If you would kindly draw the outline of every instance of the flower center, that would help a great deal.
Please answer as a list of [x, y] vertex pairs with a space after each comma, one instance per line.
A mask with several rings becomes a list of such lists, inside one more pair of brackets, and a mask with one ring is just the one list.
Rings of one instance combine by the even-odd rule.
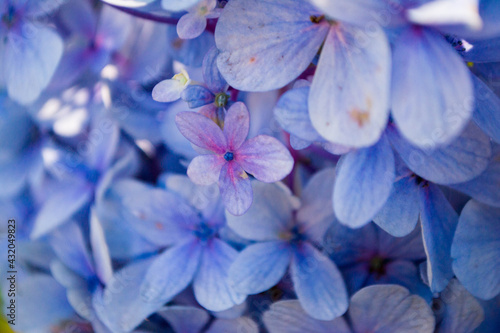
[[226, 152], [224, 156], [224, 159], [229, 162], [230, 160], [231, 162], [234, 158], [234, 154], [231, 152]]
[[229, 96], [223, 92], [216, 94], [214, 102], [215, 106], [220, 107], [222, 107], [226, 106], [229, 98]]

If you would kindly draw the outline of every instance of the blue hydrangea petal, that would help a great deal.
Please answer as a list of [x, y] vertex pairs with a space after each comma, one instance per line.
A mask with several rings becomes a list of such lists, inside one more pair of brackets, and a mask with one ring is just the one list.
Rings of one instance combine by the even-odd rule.
[[332, 202], [333, 188], [335, 176], [335, 170], [332, 168], [326, 168], [313, 175], [304, 188], [301, 194], [301, 206], [296, 215], [300, 231], [308, 236], [312, 240], [318, 244], [322, 242], [324, 234], [331, 224], [335, 217], [333, 210]]
[[197, 212], [185, 201], [175, 194], [161, 189], [153, 188], [135, 180], [125, 180], [120, 182], [120, 187], [115, 186], [115, 194], [120, 200], [123, 206], [122, 211], [123, 216], [139, 234], [154, 244], [165, 246], [175, 244], [182, 241], [191, 235], [192, 228], [200, 222], [200, 218]]
[[163, 317], [176, 332], [191, 333], [199, 333], [208, 322], [210, 320], [210, 316], [205, 310], [192, 306], [174, 305], [172, 306], [165, 307], [158, 312], [159, 315]]
[[[54, 251], [61, 262], [62, 262], [73, 271], [84, 278], [89, 278], [94, 277], [95, 273], [92, 261], [90, 255], [87, 250], [85, 241], [82, 232], [75, 222], [70, 222], [58, 228], [51, 233], [49, 237], [49, 241]], [[66, 241], [71, 238], [71, 242]]]
[[[50, 331], [50, 326], [63, 320], [71, 316], [74, 312], [67, 300], [64, 288], [50, 275], [40, 273], [36, 273], [26, 277], [22, 280], [18, 280], [16, 284], [16, 308], [17, 310], [15, 324], [15, 329], [21, 331], [26, 332], [34, 330]], [[5, 291], [4, 299], [8, 299], [6, 289], [1, 288]], [[8, 310], [4, 308], [2, 313], [6, 313]], [[2, 281], [6, 278], [2, 273]]]
[[341, 274], [333, 262], [313, 247], [313, 246], [306, 242], [301, 244], [293, 256], [290, 270], [295, 292], [303, 308], [311, 317], [321, 320], [331, 320], [342, 315], [347, 310], [348, 304], [348, 300], [347, 291]]
[[500, 270], [500, 243], [497, 238], [500, 233], [500, 208], [495, 208], [485, 205], [471, 199], [466, 205], [462, 211], [451, 249], [451, 255], [453, 259], [453, 270], [459, 280], [469, 292], [482, 299], [491, 299], [500, 293], [500, 276], [498, 273]]
[[70, 181], [66, 181], [58, 186], [56, 191], [50, 196], [46, 200], [38, 211], [30, 237], [34, 239], [43, 236], [58, 226], [69, 220], [69, 218], [91, 200], [93, 191], [93, 186], [84, 180], [76, 177]]
[[31, 26], [35, 35], [28, 38], [17, 35], [12, 31], [8, 36], [8, 41], [5, 47], [4, 52], [3, 63], [5, 79], [9, 96], [16, 101], [22, 104], [29, 104], [33, 102], [38, 98], [42, 91], [49, 83], [62, 56], [63, 50], [63, 43], [62, 39], [56, 32], [49, 28], [42, 26]]
[[[168, 79], [160, 82], [155, 86], [152, 92], [152, 96], [155, 101], [162, 102], [172, 102], [178, 100], [182, 95], [186, 86], [178, 80], [174, 79]], [[195, 89], [196, 97], [198, 97], [198, 93]], [[195, 101], [198, 99], [194, 99]]]
[[263, 321], [270, 333], [300, 333], [304, 332], [327, 333], [350, 333], [351, 331], [343, 317], [335, 318], [334, 320], [328, 321], [317, 320], [308, 315], [302, 308], [299, 301], [295, 300], [286, 300], [272, 303], [268, 311], [264, 312]]
[[217, 48], [213, 46], [207, 53], [203, 61], [203, 75], [204, 81], [208, 88], [215, 94], [226, 90], [227, 86], [227, 82], [225, 80], [222, 76], [217, 66], [217, 59], [219, 52]]
[[247, 296], [236, 291], [228, 284], [228, 271], [230, 266], [236, 258], [238, 253], [235, 249], [218, 239], [213, 239], [204, 247], [202, 255], [200, 265], [193, 282], [193, 288], [195, 297], [199, 304], [211, 311], [221, 311], [226, 310], [235, 305], [243, 303]]
[[392, 96], [392, 114], [395, 122], [403, 136], [416, 146], [433, 149], [441, 145], [446, 145], [456, 138], [466, 125], [472, 114], [474, 97], [471, 76], [462, 59], [440, 34], [428, 29], [410, 27], [404, 31], [396, 42], [393, 55]]
[[262, 1], [258, 0], [235, 0], [227, 3], [219, 19], [215, 33], [216, 44], [220, 51], [217, 61], [219, 70], [230, 85], [240, 90], [251, 91], [267, 91], [282, 87], [300, 75], [310, 64], [324, 39], [328, 28], [328, 22], [316, 24], [311, 21], [310, 16], [319, 14], [308, 2], [298, 2], [291, 0]]
[[[308, 104], [312, 124], [322, 137], [334, 143], [355, 147], [365, 147], [376, 143], [380, 137], [386, 126], [389, 114], [390, 60], [390, 49], [389, 44], [382, 29], [376, 26], [370, 30], [370, 36], [365, 36], [365, 30], [357, 27], [344, 24], [337, 24], [331, 28], [325, 41], [311, 87]], [[366, 37], [361, 43], [360, 36]]]
[[395, 237], [385, 232], [379, 230], [377, 240], [379, 254], [385, 258], [402, 259], [413, 261], [419, 261], [426, 258], [422, 237], [422, 233], [420, 225], [419, 223], [414, 229], [414, 230], [404, 237]]
[[180, 38], [185, 39], [192, 39], [197, 37], [206, 29], [207, 21], [205, 17], [200, 15], [197, 13], [187, 13], [180, 18], [177, 24], [177, 32]]
[[230, 228], [240, 236], [247, 239], [259, 241], [275, 240], [279, 240], [280, 236], [290, 231], [293, 226], [292, 213], [293, 208], [292, 203], [292, 196], [290, 192], [287, 188], [273, 184], [267, 184], [256, 182], [252, 182], [253, 190], [255, 194], [254, 202], [248, 211], [243, 215], [238, 217], [226, 214], [227, 222]]
[[335, 214], [339, 221], [353, 228], [362, 226], [369, 222], [383, 206], [391, 193], [395, 176], [395, 163], [393, 151], [386, 136], [383, 136], [377, 144], [369, 148], [364, 148], [347, 154], [338, 168], [334, 187], [333, 198], [333, 203]]
[[235, 332], [254, 333], [259, 333], [259, 326], [251, 318], [247, 317], [238, 317], [240, 318], [228, 319], [222, 319], [220, 318], [215, 320], [206, 332], [207, 333], [231, 333]]
[[457, 279], [452, 279], [445, 290], [440, 295], [438, 302], [442, 302], [441, 306], [442, 312], [437, 314], [442, 318], [438, 325], [437, 333], [462, 333], [473, 332], [481, 323], [484, 319], [484, 313], [483, 309], [479, 303], [460, 283]]
[[491, 154], [491, 144], [489, 138], [483, 133], [474, 124], [470, 124], [460, 136], [447, 147], [431, 150], [424, 150], [411, 145], [403, 138], [399, 135], [394, 127], [388, 128], [388, 135], [394, 147], [409, 168], [424, 179], [440, 184], [454, 184], [464, 182], [472, 179], [481, 174], [487, 168]]
[[189, 85], [181, 94], [182, 99], [187, 102], [190, 108], [196, 108], [213, 102], [215, 98], [214, 94], [211, 91], [204, 87], [199, 85]]
[[413, 230], [418, 221], [420, 211], [419, 200], [419, 191], [416, 182], [416, 176], [403, 178], [393, 184], [392, 192], [384, 205], [373, 219], [374, 222], [384, 230], [395, 237], [401, 237], [407, 235]]
[[163, 9], [170, 11], [176, 12], [188, 9], [198, 3], [201, 0], [162, 0], [161, 3]]
[[104, 289], [98, 289], [91, 299], [96, 313], [101, 321], [113, 332], [122, 333], [129, 333], [150, 315], [158, 310], [164, 304], [164, 300], [154, 301], [146, 301], [140, 293], [140, 289], [138, 287], [141, 283], [152, 262], [151, 258], [131, 263], [115, 273], [112, 278]]
[[496, 142], [500, 143], [500, 98], [480, 79], [474, 76], [473, 75], [473, 80], [475, 92], [475, 110], [473, 116], [473, 120], [480, 128]]
[[219, 180], [219, 188], [222, 199], [227, 210], [230, 213], [237, 216], [242, 215], [248, 210], [252, 203], [253, 199], [251, 182], [249, 177], [245, 170], [235, 161], [224, 164], [221, 170]]
[[431, 184], [421, 190], [421, 214], [422, 232], [427, 259], [427, 278], [432, 292], [439, 292], [445, 289], [449, 281], [454, 275], [452, 268], [451, 249], [453, 237], [458, 221], [458, 215], [437, 186]]
[[274, 110], [275, 118], [283, 129], [291, 134], [309, 142], [322, 140], [322, 138], [313, 126], [309, 117], [308, 104], [309, 87], [300, 87], [286, 92], [281, 96]]
[[92, 207], [90, 213], [90, 240], [94, 262], [96, 275], [103, 284], [107, 284], [107, 282], [111, 280], [113, 273], [112, 265], [108, 245], [107, 246], [104, 230], [98, 217], [95, 208]]
[[188, 286], [191, 282], [197, 271], [202, 256], [203, 248], [196, 240], [191, 239], [166, 250], [156, 258], [148, 269], [143, 281], [140, 285], [140, 294], [144, 302], [157, 302], [161, 301], [164, 303], [170, 300]]
[[283, 241], [273, 241], [248, 245], [238, 256], [229, 269], [228, 283], [237, 291], [244, 294], [257, 294], [269, 289], [278, 283], [285, 273], [291, 260], [291, 249], [287, 243]]
[[202, 65], [205, 54], [215, 45], [214, 41], [214, 37], [211, 32], [205, 31], [199, 36], [193, 39], [185, 40], [178, 37], [175, 25], [167, 25], [167, 39], [169, 43], [168, 51], [172, 58], [187, 66], [196, 67], [201, 67]]
[[415, 332], [430, 333], [434, 332], [435, 321], [433, 313], [425, 300], [418, 296], [410, 294], [406, 288], [395, 285], [378, 285], [366, 287], [352, 296], [349, 311], [349, 315], [355, 332], [364, 332], [371, 331], [376, 333], [389, 332], [397, 332], [406, 333]]
[[[145, 6], [156, 0], [101, 0], [104, 2], [114, 6], [132, 8], [137, 8]], [[168, 1], [172, 2], [176, 2], [176, 0], [165, 0], [166, 2]]]

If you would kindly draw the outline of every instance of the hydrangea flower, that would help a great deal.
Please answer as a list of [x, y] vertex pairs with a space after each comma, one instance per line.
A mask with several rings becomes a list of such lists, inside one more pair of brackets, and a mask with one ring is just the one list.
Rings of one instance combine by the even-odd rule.
[[63, 3], [58, 0], [29, 0], [25, 1], [11, 0], [0, 2], [0, 36], [1, 40], [0, 54], [3, 70], [0, 77], [0, 81], [5, 84], [10, 97], [21, 104], [29, 104], [36, 100], [49, 83], [63, 54], [63, 40], [53, 29], [38, 22], [41, 18], [52, 13]]
[[190, 39], [198, 37], [205, 29], [207, 24], [207, 19], [211, 19], [218, 18], [220, 14], [220, 8], [217, 8], [218, 0], [200, 0], [196, 5], [189, 9], [187, 14], [183, 15], [179, 20], [177, 27], [177, 32], [180, 38], [185, 39]]
[[347, 308], [347, 293], [343, 279], [335, 264], [315, 248], [314, 244], [320, 244], [323, 235], [333, 218], [333, 212], [323, 205], [331, 199], [329, 194], [332, 183], [331, 169], [316, 174], [304, 190], [302, 206], [294, 213], [292, 199], [290, 193], [278, 186], [254, 183], [254, 189], [256, 196], [255, 203], [245, 215], [238, 217], [227, 215], [228, 225], [240, 236], [257, 242], [246, 247], [236, 259], [229, 272], [229, 281], [237, 291], [248, 294], [256, 294], [266, 290], [278, 283], [289, 269], [295, 292], [304, 310], [315, 319], [330, 320], [343, 314]]
[[194, 158], [190, 164], [187, 173], [191, 180], [196, 184], [207, 185], [218, 183], [222, 199], [228, 211], [235, 215], [241, 215], [247, 211], [252, 202], [252, 188], [248, 172], [260, 181], [271, 183], [278, 181], [290, 173], [293, 166], [293, 159], [287, 149], [277, 139], [262, 134], [246, 141], [249, 129], [249, 114], [244, 103], [239, 102], [232, 105], [225, 116], [223, 129], [219, 128], [212, 120], [201, 114], [193, 112], [182, 112], [176, 115], [176, 123], [180, 131], [191, 143], [200, 148], [204, 154]]

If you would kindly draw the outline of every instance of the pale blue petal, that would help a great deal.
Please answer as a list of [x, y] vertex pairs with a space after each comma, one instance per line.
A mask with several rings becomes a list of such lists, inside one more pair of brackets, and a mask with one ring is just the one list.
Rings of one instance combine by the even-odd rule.
[[71, 181], [65, 182], [58, 187], [56, 192], [46, 199], [46, 200], [41, 207], [35, 219], [34, 226], [30, 236], [32, 239], [40, 237], [48, 233], [63, 223], [68, 221], [75, 213], [91, 200], [93, 189], [92, 185], [83, 180], [75, 178]]
[[332, 203], [333, 188], [335, 176], [335, 170], [332, 168], [325, 168], [312, 176], [302, 191], [301, 196], [301, 208], [297, 211], [296, 216], [300, 231], [308, 236], [312, 240], [318, 243], [322, 242], [324, 234], [335, 218]]
[[213, 93], [205, 87], [198, 85], [189, 85], [181, 94], [181, 98], [186, 102], [187, 102], [190, 108], [196, 108], [213, 102], [215, 97]]
[[451, 185], [449, 187], [464, 193], [481, 202], [493, 206], [500, 207], [500, 192], [498, 184], [500, 184], [500, 155], [498, 155], [492, 159], [485, 171], [475, 178], [467, 182]]
[[208, 322], [210, 318], [209, 314], [205, 310], [198, 308], [190, 306], [175, 305], [166, 307], [157, 312], [158, 314], [164, 318], [172, 327], [175, 332], [184, 333], [197, 333], [201, 332], [203, 328]]
[[355, 147], [365, 147], [374, 144], [378, 141], [386, 126], [389, 114], [390, 62], [390, 49], [389, 44], [382, 29], [376, 26], [370, 29], [370, 35], [366, 36], [366, 30], [352, 26], [338, 23], [331, 28], [324, 44], [311, 87], [308, 104], [312, 124], [322, 137], [334, 143]]
[[328, 27], [326, 21], [315, 25], [311, 20], [309, 16], [319, 14], [308, 2], [299, 2], [292, 0], [275, 0], [271, 1], [251, 0], [231, 0], [225, 7], [218, 21], [215, 33], [216, 43], [220, 53], [217, 63], [220, 71], [230, 85], [240, 90], [253, 91], [267, 91], [282, 87], [300, 75], [309, 66], [325, 37]]
[[472, 200], [467, 203], [462, 211], [451, 249], [451, 255], [453, 259], [453, 270], [459, 280], [469, 292], [478, 297], [484, 299], [491, 299], [500, 293], [500, 242], [498, 236], [500, 233], [500, 209], [491, 207]]
[[292, 212], [293, 208], [292, 203], [292, 196], [290, 192], [286, 187], [275, 184], [265, 184], [257, 182], [252, 182], [253, 190], [255, 194], [255, 200], [249, 210], [243, 216], [234, 216], [226, 214], [227, 223], [231, 229], [235, 231], [238, 235], [246, 239], [262, 241], [271, 240], [278, 240], [282, 234], [287, 233], [293, 227]]
[[392, 114], [395, 122], [403, 136], [411, 143], [416, 146], [431, 149], [448, 144], [459, 135], [468, 122], [472, 114], [474, 97], [471, 76], [461, 57], [441, 35], [428, 29], [410, 27], [403, 32], [395, 46], [393, 60], [392, 93]]
[[342, 315], [346, 311], [348, 306], [347, 291], [341, 274], [333, 262], [308, 243], [303, 243], [294, 254], [291, 265], [291, 275], [295, 292], [303, 308], [311, 317], [321, 320], [331, 320]]
[[[133, 8], [137, 8], [145, 6], [156, 0], [101, 0], [104, 2], [113, 5], [121, 7]], [[166, 0], [165, 1], [175, 2], [179, 2], [181, 1], [171, 0]], [[184, 1], [182, 2], [186, 2], [188, 1]]]
[[60, 36], [51, 29], [43, 26], [31, 26], [34, 34], [27, 38], [11, 33], [8, 36], [9, 41], [5, 47], [5, 52], [3, 60], [4, 73], [8, 91], [11, 98], [22, 104], [29, 104], [35, 101], [39, 96], [42, 91], [49, 83], [55, 71], [63, 52], [63, 42]]
[[[82, 232], [75, 222], [67, 223], [53, 231], [50, 235], [49, 241], [58, 258], [68, 267], [74, 271], [74, 272], [83, 277], [89, 279], [95, 276], [95, 271], [88, 252]], [[71, 242], [67, 241], [71, 238]]]
[[145, 301], [138, 288], [150, 266], [152, 261], [149, 259], [147, 260], [138, 261], [124, 267], [120, 271], [116, 272], [103, 291], [99, 289], [93, 296], [92, 302], [95, 310], [100, 320], [114, 333], [126, 333], [131, 331], [150, 315], [158, 310], [164, 304], [163, 300], [151, 302]]
[[161, 3], [163, 9], [170, 11], [178, 12], [179, 11], [185, 10], [193, 6], [199, 2], [201, 0], [162, 0]]
[[242, 215], [249, 209], [252, 204], [253, 198], [251, 182], [249, 176], [237, 162], [232, 161], [231, 163], [225, 163], [222, 167], [219, 178], [219, 188], [222, 199], [227, 210], [230, 213], [237, 216]]
[[420, 211], [419, 200], [418, 187], [415, 176], [409, 176], [401, 179], [393, 184], [392, 191], [384, 206], [379, 211], [373, 220], [377, 225], [390, 234], [396, 237], [404, 236], [410, 233], [415, 227], [418, 221]]
[[158, 188], [154, 188], [135, 180], [123, 180], [116, 184], [113, 188], [123, 207], [122, 212], [123, 216], [138, 233], [154, 244], [165, 246], [174, 244], [182, 241], [191, 234], [191, 227], [197, 224], [200, 220], [200, 218], [195, 210], [186, 202], [174, 194]]
[[430, 333], [434, 332], [435, 320], [432, 312], [425, 300], [418, 296], [410, 294], [406, 288], [395, 285], [377, 285], [367, 287], [361, 290], [352, 296], [349, 311], [349, 315], [355, 332], [371, 332], [378, 333], [387, 332], [410, 333], [416, 332], [423, 333]]
[[113, 273], [111, 259], [103, 228], [94, 208], [92, 206], [90, 213], [90, 242], [95, 265], [95, 272], [99, 279], [103, 284], [107, 284], [109, 280], [111, 280]]
[[275, 119], [284, 130], [306, 141], [320, 141], [322, 138], [313, 126], [309, 117], [308, 104], [308, 97], [310, 89], [308, 86], [290, 90], [284, 93], [280, 98], [274, 110]]
[[369, 222], [384, 205], [391, 192], [395, 178], [395, 165], [394, 154], [387, 138], [384, 135], [377, 144], [369, 148], [364, 148], [347, 154], [338, 168], [334, 187], [333, 198], [333, 203], [335, 214], [340, 222], [354, 228], [362, 226]]
[[350, 333], [351, 331], [343, 316], [330, 321], [317, 320], [308, 315], [302, 308], [299, 301], [295, 300], [284, 300], [272, 304], [268, 311], [264, 312], [263, 321], [270, 333], [302, 333], [306, 332], [323, 333]]
[[152, 263], [148, 269], [140, 286], [140, 294], [144, 302], [149, 302], [154, 303], [158, 302], [165, 303], [169, 301], [189, 285], [196, 273], [202, 254], [202, 248], [196, 240], [190, 240], [181, 244], [168, 249], [158, 256]]
[[259, 333], [259, 326], [251, 318], [245, 317], [240, 317], [233, 319], [216, 319], [205, 333], [232, 333], [236, 332], [249, 333]]
[[480, 128], [496, 142], [500, 143], [500, 98], [480, 79], [473, 75], [473, 80], [475, 92], [475, 110], [473, 116], [473, 120]]
[[213, 239], [204, 247], [199, 268], [194, 278], [193, 287], [195, 297], [199, 304], [211, 311], [221, 311], [229, 309], [233, 306], [244, 302], [246, 295], [236, 292], [228, 283], [228, 271], [230, 266], [236, 258], [238, 253], [235, 249], [218, 239]]
[[473, 332], [481, 323], [484, 319], [484, 313], [483, 309], [479, 303], [460, 283], [457, 279], [452, 279], [447, 287], [440, 295], [439, 299], [437, 299], [441, 306], [441, 311], [437, 316], [442, 318], [437, 327], [436, 333], [464, 333]]
[[197, 37], [205, 30], [207, 23], [207, 19], [203, 16], [197, 13], [187, 13], [180, 18], [177, 24], [177, 32], [180, 38], [185, 39], [192, 39]]
[[439, 292], [446, 288], [449, 281], [454, 275], [452, 268], [451, 249], [453, 237], [458, 221], [458, 215], [437, 186], [431, 184], [421, 190], [421, 214], [422, 232], [427, 259], [427, 277], [429, 281], [430, 287], [433, 292]]
[[185, 85], [178, 80], [174, 79], [167, 79], [169, 80], [164, 80], [160, 82], [154, 87], [152, 92], [152, 96], [155, 101], [162, 102], [172, 102], [178, 100], [181, 96], [181, 95], [185, 88]]
[[399, 135], [394, 127], [389, 127], [388, 134], [392, 144], [409, 168], [424, 179], [440, 184], [454, 184], [464, 182], [473, 179], [485, 170], [491, 156], [491, 144], [489, 138], [484, 134], [474, 124], [470, 124], [461, 135], [447, 147], [431, 150], [423, 150], [412, 145]]
[[238, 292], [245, 294], [257, 294], [269, 289], [278, 283], [285, 273], [291, 260], [291, 249], [288, 243], [283, 241], [273, 241], [248, 245], [238, 256], [229, 269], [228, 283]]

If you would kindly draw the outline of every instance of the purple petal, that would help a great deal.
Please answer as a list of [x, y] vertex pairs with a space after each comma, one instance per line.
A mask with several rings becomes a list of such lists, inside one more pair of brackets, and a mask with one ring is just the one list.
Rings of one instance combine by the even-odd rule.
[[227, 210], [230, 213], [237, 216], [242, 215], [248, 210], [252, 203], [252, 189], [249, 177], [243, 169], [238, 163], [234, 161], [230, 163], [227, 163], [222, 167], [219, 180], [219, 187], [222, 199]]
[[240, 90], [253, 91], [267, 91], [282, 87], [300, 75], [309, 65], [323, 41], [329, 25], [326, 21], [316, 24], [311, 21], [311, 15], [321, 15], [310, 5], [306, 2], [298, 2], [294, 0], [278, 0], [270, 1], [248, 0], [231, 0], [225, 7], [218, 21], [215, 33], [216, 44], [221, 52], [217, 61], [219, 70], [230, 85]]
[[187, 174], [192, 181], [197, 184], [202, 185], [210, 185], [218, 181], [221, 171], [222, 166], [227, 163], [222, 155], [202, 155], [194, 158], [189, 165], [187, 172]]
[[236, 250], [224, 242], [218, 239], [214, 239], [206, 245], [203, 252], [199, 268], [193, 283], [193, 288], [196, 299], [205, 309], [212, 311], [222, 311], [244, 302], [246, 295], [238, 293], [228, 284], [228, 279], [227, 275], [230, 266], [236, 258], [238, 254]]
[[235, 155], [235, 160], [241, 165], [243, 169], [251, 174], [256, 178], [261, 181], [269, 183], [279, 181], [288, 175], [291, 171], [294, 165], [294, 161], [288, 149], [279, 141], [272, 137], [264, 135], [259, 135], [245, 142], [239, 149]]
[[375, 26], [367, 37], [364, 29], [344, 24], [338, 24], [331, 28], [323, 47], [316, 72], [314, 76], [309, 96], [309, 113], [313, 125], [320, 135], [329, 141], [346, 146], [359, 147], [369, 146], [376, 143], [384, 130], [386, 126], [389, 114], [390, 56], [390, 49], [389, 44], [382, 29]]
[[192, 39], [197, 37], [206, 29], [207, 21], [205, 17], [195, 13], [187, 13], [180, 18], [177, 24], [177, 32], [180, 38], [185, 39]]
[[238, 149], [242, 144], [245, 140], [248, 134], [249, 130], [249, 126], [250, 122], [248, 110], [244, 104], [240, 102], [237, 102], [230, 107], [227, 112], [225, 118], [223, 131], [226, 138], [228, 142], [228, 148], [230, 151], [234, 151]]
[[225, 137], [221, 129], [211, 120], [205, 116], [195, 112], [187, 112], [181, 112], [176, 115], [175, 122], [180, 132], [192, 143], [200, 148], [209, 150], [219, 154], [225, 154], [228, 145]]

